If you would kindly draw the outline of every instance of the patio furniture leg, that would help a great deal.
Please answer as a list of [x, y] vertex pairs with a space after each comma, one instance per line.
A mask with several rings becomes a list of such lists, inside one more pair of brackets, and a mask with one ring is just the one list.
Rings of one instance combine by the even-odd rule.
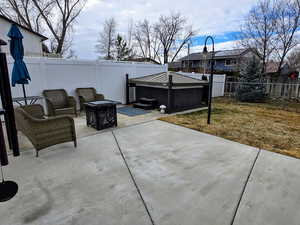
[[74, 140], [74, 145], [75, 149], [77, 146], [77, 142], [78, 141]]
[[21, 105], [23, 104], [18, 101], [14, 101], [21, 106], [23, 106]]

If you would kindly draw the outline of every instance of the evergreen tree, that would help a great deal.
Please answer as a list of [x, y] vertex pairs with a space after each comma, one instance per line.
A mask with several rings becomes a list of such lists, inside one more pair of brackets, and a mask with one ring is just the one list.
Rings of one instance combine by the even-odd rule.
[[236, 96], [237, 100], [244, 102], [260, 102], [264, 100], [266, 96], [265, 92], [265, 88], [262, 82], [261, 64], [259, 60], [255, 57], [254, 57], [248, 61], [242, 69], [240, 74], [239, 85], [236, 92]]
[[116, 45], [115, 43], [116, 49], [116, 56], [117, 60], [122, 61], [120, 60], [125, 60], [131, 57], [132, 51], [133, 50], [128, 47], [126, 42], [121, 35], [118, 34], [116, 40]]

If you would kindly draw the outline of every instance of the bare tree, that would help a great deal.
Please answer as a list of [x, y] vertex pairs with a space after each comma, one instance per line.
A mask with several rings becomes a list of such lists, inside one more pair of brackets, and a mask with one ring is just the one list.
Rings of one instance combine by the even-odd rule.
[[5, 0], [1, 3], [0, 12], [3, 15], [5, 15], [19, 23], [29, 28], [38, 32], [42, 29], [46, 29], [51, 34], [50, 38], [50, 49], [57, 54], [61, 54], [61, 55], [67, 51], [71, 44], [71, 40], [72, 26], [78, 16], [82, 10], [87, 0]]
[[277, 71], [280, 75], [282, 66], [287, 55], [290, 51], [292, 49], [299, 43], [299, 39], [295, 35], [298, 30], [300, 26], [300, 5], [298, 0], [280, 0], [275, 2], [274, 9], [275, 7], [275, 16], [276, 20], [275, 33], [276, 40], [275, 44], [274, 49], [279, 62]]
[[102, 31], [95, 47], [97, 52], [105, 56], [105, 59], [113, 59], [113, 53], [116, 41], [116, 26], [117, 26], [116, 22], [114, 18], [110, 18], [110, 19], [105, 20]]
[[51, 16], [47, 16], [42, 5], [40, 0], [32, 0], [35, 6], [38, 10], [43, 18], [45, 23], [50, 31], [53, 37], [53, 44], [56, 54], [62, 54], [66, 51], [69, 46], [65, 45], [66, 40], [71, 39], [68, 36], [72, 30], [72, 26], [78, 16], [81, 12], [87, 0], [43, 0], [45, 1], [52, 2]]
[[146, 19], [142, 20], [144, 21], [140, 21], [136, 24], [135, 29], [133, 34], [135, 42], [135, 46], [137, 49], [137, 51], [141, 57], [146, 58], [150, 60], [159, 61], [157, 62], [161, 63], [159, 53], [158, 55], [160, 48], [160, 44], [157, 36], [154, 30], [154, 26], [150, 24], [150, 22]]
[[150, 46], [151, 42], [150, 39], [151, 33], [150, 33], [152, 28], [151, 27], [150, 22], [146, 19], [143, 21], [141, 21], [137, 23], [135, 28], [134, 37], [137, 43], [139, 49], [142, 55], [142, 57], [147, 58], [147, 57], [151, 58]]
[[194, 34], [191, 26], [186, 26], [186, 19], [179, 13], [172, 13], [168, 16], [161, 15], [158, 21], [155, 25], [155, 32], [162, 46], [162, 48], [164, 63], [168, 63], [172, 52], [174, 53], [172, 57], [171, 62], [173, 62], [178, 54], [181, 50], [183, 46], [187, 43]]
[[[43, 30], [42, 21], [43, 19], [40, 12], [37, 9], [34, 4], [32, 0], [5, 0], [0, 3], [0, 14], [1, 14], [26, 27], [37, 32], [42, 32]], [[46, 16], [49, 16], [50, 12], [51, 11], [53, 6], [53, 2], [51, 1], [41, 1], [40, 3], [41, 7], [44, 12]]]
[[276, 24], [275, 11], [271, 1], [269, 0], [260, 0], [257, 5], [252, 8], [249, 13], [246, 17], [244, 22], [241, 26], [240, 38], [240, 45], [244, 47], [252, 50], [254, 54], [255, 54], [261, 59], [262, 63], [262, 73], [264, 73], [266, 68], [266, 64], [268, 61], [270, 56], [274, 50], [274, 35]]
[[133, 21], [131, 18], [128, 23], [128, 27], [127, 32], [126, 40], [128, 47], [132, 48], [130, 47], [132, 47], [133, 31]]
[[135, 40], [136, 40], [141, 53], [144, 58], [151, 58], [151, 45], [152, 27], [147, 19], [141, 21], [136, 24], [134, 35]]
[[161, 46], [162, 46], [160, 41], [156, 33], [154, 33], [153, 36], [151, 43], [150, 49], [151, 48], [153, 52], [153, 61], [154, 59], [157, 63], [157, 60], [161, 65], [162, 63], [161, 58], [159, 52], [160, 54]]
[[287, 57], [287, 61], [290, 67], [290, 68], [295, 69], [299, 71], [300, 69], [300, 48], [298, 47], [296, 48], [294, 48]]

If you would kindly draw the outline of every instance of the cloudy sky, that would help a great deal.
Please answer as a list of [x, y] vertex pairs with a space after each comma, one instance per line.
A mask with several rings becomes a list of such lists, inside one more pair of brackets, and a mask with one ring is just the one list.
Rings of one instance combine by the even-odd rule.
[[217, 50], [223, 49], [227, 49], [234, 46], [234, 38], [243, 17], [255, 3], [255, 0], [174, 0], [170, 1], [156, 0], [88, 0], [87, 5], [79, 17], [75, 27], [75, 32], [73, 40], [74, 45], [73, 48], [79, 58], [88, 59], [95, 59], [97, 56], [95, 52], [95, 45], [104, 20], [111, 17], [115, 18], [118, 25], [117, 32], [125, 34], [131, 21], [136, 22], [145, 18], [154, 23], [161, 14], [168, 14], [171, 12], [179, 12], [187, 18], [189, 24], [192, 24], [194, 29], [198, 30], [198, 35], [194, 38], [192, 51], [198, 51], [203, 43], [205, 35], [211, 35], [216, 38], [217, 46]]

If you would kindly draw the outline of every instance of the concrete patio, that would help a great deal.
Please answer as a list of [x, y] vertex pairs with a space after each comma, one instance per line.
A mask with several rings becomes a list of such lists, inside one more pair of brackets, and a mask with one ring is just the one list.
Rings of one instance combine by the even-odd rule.
[[[157, 119], [165, 116], [169, 116], [169, 114], [162, 114], [157, 110], [150, 110], [146, 113], [141, 115], [133, 116], [129, 116], [119, 113], [117, 114], [118, 122], [118, 128], [122, 128], [150, 121], [153, 121]], [[74, 121], [76, 129], [76, 134], [77, 138], [80, 138], [89, 136], [101, 133], [106, 132], [109, 130], [113, 130], [115, 128], [113, 128], [102, 130], [97, 131], [96, 129], [89, 127], [87, 127], [86, 122], [86, 117], [85, 112], [80, 112], [82, 113], [79, 113], [78, 117], [74, 117]], [[29, 150], [33, 148], [33, 146], [26, 136], [24, 135], [20, 132], [18, 132], [19, 145], [21, 150], [23, 151], [25, 150]], [[192, 112], [206, 109], [206, 107], [201, 107], [203, 108], [196, 108], [192, 110], [187, 110], [182, 112], [174, 113], [172, 115]], [[3, 121], [3, 127], [5, 127], [5, 123]], [[9, 150], [8, 146], [8, 143], [6, 140], [7, 147]], [[122, 107], [125, 105], [121, 105], [117, 107]], [[7, 141], [7, 136], [6, 139]]]
[[[156, 110], [152, 110], [147, 113], [142, 115], [134, 116], [127, 116], [123, 114], [118, 113], [117, 115], [118, 121], [118, 128], [121, 128], [149, 121], [152, 121], [157, 119], [160, 117], [167, 116], [167, 114], [162, 114], [158, 111]], [[106, 132], [115, 128], [101, 130], [97, 130], [86, 125], [86, 117], [85, 112], [81, 112], [78, 116], [73, 118], [74, 120], [75, 125], [76, 129], [76, 134], [77, 138], [80, 138], [89, 136], [105, 132]], [[22, 150], [29, 150], [33, 148], [33, 146], [26, 136], [25, 136], [20, 132], [18, 132], [18, 136], [20, 148]], [[5, 127], [5, 125], [3, 122], [3, 126]], [[7, 146], [8, 148], [8, 142], [7, 144], [6, 142]], [[123, 105], [119, 106], [122, 107]], [[200, 109], [195, 109], [198, 110]]]
[[[300, 220], [300, 195], [299, 191], [300, 181], [300, 160], [258, 149], [160, 121], [142, 122], [109, 130], [86, 137], [78, 138], [78, 148], [74, 149], [72, 143], [61, 144], [42, 151], [39, 158], [35, 158], [32, 150], [24, 151], [19, 158], [10, 158], [10, 165], [3, 169], [7, 178], [17, 181], [19, 185], [19, 192], [10, 202], [0, 203], [0, 212], [1, 224], [6, 225], [30, 224], [35, 225], [80, 225], [84, 224], [93, 225], [155, 225], [224, 225], [281, 224], [298, 225]], [[126, 160], [125, 164], [121, 152]]]

